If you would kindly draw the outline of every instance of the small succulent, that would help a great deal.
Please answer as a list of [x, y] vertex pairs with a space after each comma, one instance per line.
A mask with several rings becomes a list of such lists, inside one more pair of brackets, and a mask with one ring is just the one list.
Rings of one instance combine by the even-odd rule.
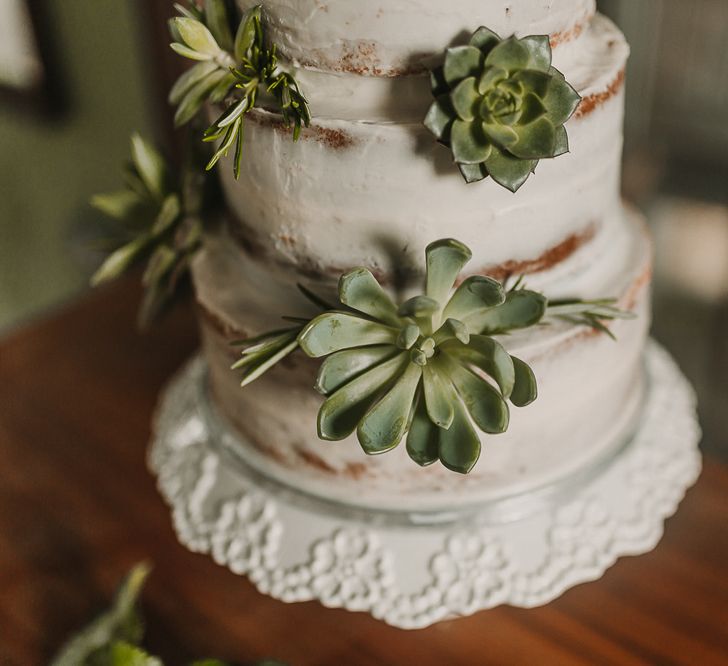
[[96, 285], [117, 278], [139, 262], [147, 260], [146, 269], [142, 277], [145, 293], [139, 313], [139, 323], [144, 328], [161, 312], [174, 294], [181, 277], [187, 272], [190, 260], [201, 244], [203, 210], [215, 197], [214, 191], [215, 185], [210, 179], [200, 175], [198, 151], [190, 151], [190, 163], [181, 178], [177, 178], [161, 154], [137, 133], [131, 137], [131, 162], [124, 171], [126, 188], [112, 193], [95, 195], [90, 204], [116, 221], [113, 237], [107, 240], [115, 247], [92, 277], [92, 284]]
[[180, 77], [170, 91], [169, 102], [178, 106], [175, 118], [176, 125], [183, 125], [197, 115], [205, 102], [213, 104], [225, 103], [225, 109], [218, 119], [205, 131], [203, 141], [219, 143], [207, 166], [209, 170], [235, 146], [233, 166], [235, 177], [239, 176], [241, 166], [244, 135], [244, 116], [258, 103], [261, 92], [268, 97], [268, 102], [280, 112], [287, 127], [293, 125], [293, 139], [298, 140], [302, 125], [308, 126], [311, 118], [307, 102], [294, 77], [279, 67], [276, 44], [267, 44], [260, 6], [253, 7], [241, 16], [234, 37], [232, 27], [234, 20], [224, 0], [205, 0], [202, 9], [192, 2], [188, 7], [175, 5], [181, 16], [170, 20], [170, 31], [174, 40], [171, 47], [177, 54], [198, 62]]
[[489, 177], [515, 193], [534, 170], [540, 159], [556, 157], [568, 152], [568, 138], [564, 124], [577, 108], [581, 98], [560, 72], [551, 65], [552, 56], [548, 36], [511, 37], [504, 40], [487, 28], [481, 27], [472, 36], [468, 44], [447, 49], [443, 65], [431, 72], [431, 88], [435, 99], [425, 119], [425, 125], [441, 142], [449, 147], [466, 182], [471, 183]]

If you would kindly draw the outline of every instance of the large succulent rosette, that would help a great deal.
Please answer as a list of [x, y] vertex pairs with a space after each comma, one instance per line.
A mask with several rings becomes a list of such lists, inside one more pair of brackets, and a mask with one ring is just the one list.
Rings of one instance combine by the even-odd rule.
[[560, 72], [551, 65], [552, 56], [548, 36], [533, 36], [503, 39], [487, 28], [481, 27], [473, 34], [468, 45], [449, 48], [446, 52], [443, 66], [432, 71], [431, 86], [435, 99], [425, 119], [425, 125], [441, 142], [451, 148], [455, 161], [467, 183], [481, 180], [489, 176], [501, 185], [514, 192], [528, 179], [540, 159], [556, 157], [568, 152], [568, 139], [564, 124], [574, 112], [581, 98]]
[[316, 388], [327, 397], [318, 414], [318, 434], [324, 440], [341, 440], [354, 433], [367, 454], [379, 454], [396, 447], [405, 436], [408, 455], [422, 466], [438, 461], [455, 472], [468, 473], [480, 457], [481, 441], [476, 428], [486, 433], [503, 433], [509, 424], [509, 403], [524, 407], [536, 398], [536, 382], [530, 367], [508, 353], [493, 335], [534, 325], [545, 315], [547, 301], [541, 294], [523, 289], [506, 292], [500, 283], [488, 277], [473, 276], [466, 279], [451, 293], [459, 273], [471, 256], [469, 249], [455, 240], [442, 240], [429, 245], [426, 252], [426, 294], [411, 298], [398, 307], [366, 268], [356, 268], [341, 277], [338, 294], [345, 309], [325, 312], [308, 323], [297, 338], [301, 348], [311, 357], [327, 357], [320, 368]]

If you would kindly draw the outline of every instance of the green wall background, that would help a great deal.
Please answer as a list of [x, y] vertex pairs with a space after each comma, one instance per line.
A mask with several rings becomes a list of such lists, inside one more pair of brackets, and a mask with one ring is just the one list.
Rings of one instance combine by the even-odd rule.
[[150, 69], [144, 61], [145, 29], [138, 13], [139, 3], [128, 0], [51, 0], [48, 5], [68, 108], [60, 118], [52, 120], [0, 104], [0, 330], [16, 324], [65, 301], [85, 288], [90, 267], [84, 239], [83, 225], [92, 226], [97, 214], [89, 209], [87, 201], [92, 193], [118, 188], [120, 184], [119, 165], [128, 156], [128, 136], [135, 128], [150, 136], [152, 88], [144, 76]]

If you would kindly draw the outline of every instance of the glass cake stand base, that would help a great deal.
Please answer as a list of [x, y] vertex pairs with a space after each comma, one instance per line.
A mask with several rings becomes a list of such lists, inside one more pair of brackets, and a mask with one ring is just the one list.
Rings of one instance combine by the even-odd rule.
[[647, 394], [639, 425], [631, 441], [597, 471], [568, 488], [568, 492], [540, 494], [531, 511], [512, 521], [493, 520], [494, 507], [423, 517], [371, 510], [356, 510], [305, 495], [265, 477], [248, 466], [224, 442], [235, 433], [220, 433], [220, 423], [213, 423], [206, 397], [206, 366], [201, 358], [192, 359], [165, 388], [156, 414], [148, 464], [158, 478], [159, 490], [171, 507], [177, 538], [192, 551], [210, 554], [216, 562], [248, 577], [261, 592], [286, 602], [318, 600], [326, 606], [365, 612], [398, 628], [421, 628], [442, 620], [470, 614], [502, 604], [529, 607], [545, 604], [579, 583], [598, 579], [620, 556], [641, 554], [652, 550], [662, 536], [664, 520], [676, 511], [678, 504], [700, 473], [699, 432], [693, 390], [666, 351], [652, 341], [646, 350]]

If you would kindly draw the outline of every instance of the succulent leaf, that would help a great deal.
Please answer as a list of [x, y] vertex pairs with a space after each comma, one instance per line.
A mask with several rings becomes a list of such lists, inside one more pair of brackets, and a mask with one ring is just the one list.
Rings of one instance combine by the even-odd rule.
[[450, 144], [456, 161], [461, 164], [479, 164], [487, 161], [492, 151], [492, 146], [482, 128], [480, 123], [464, 121], [458, 118], [453, 123], [450, 135]]
[[468, 121], [474, 120], [478, 112], [481, 100], [481, 96], [478, 90], [478, 85], [475, 77], [468, 77], [459, 83], [453, 90], [451, 95], [452, 103], [456, 112], [461, 120]]
[[398, 317], [408, 317], [416, 319], [425, 318], [430, 316], [439, 310], [440, 306], [436, 300], [427, 296], [420, 295], [411, 298], [403, 303], [397, 310]]
[[191, 18], [183, 17], [177, 17], [173, 19], [176, 30], [182, 38], [185, 45], [199, 54], [203, 54], [212, 57], [218, 55], [221, 51], [220, 47], [210, 31], [202, 22]]
[[329, 395], [336, 391], [350, 381], [376, 365], [388, 360], [398, 354], [398, 349], [390, 345], [377, 345], [368, 347], [364, 347], [339, 351], [327, 357], [319, 368], [315, 389], [325, 395]]
[[526, 68], [546, 72], [549, 70], [552, 60], [552, 52], [548, 35], [533, 35], [522, 38], [522, 42], [527, 48], [529, 52], [529, 60]]
[[486, 55], [502, 40], [494, 31], [482, 26], [475, 31], [470, 39], [469, 44], [477, 48]]
[[348, 348], [366, 346], [377, 344], [395, 344], [399, 330], [381, 323], [368, 320], [349, 313], [333, 311], [321, 314], [306, 325], [299, 336], [300, 345], [307, 355], [316, 358], [323, 356]]
[[432, 104], [425, 119], [424, 123], [427, 129], [431, 132], [440, 140], [446, 140], [449, 135], [449, 129], [453, 122], [454, 113], [449, 96], [442, 96], [437, 98]]
[[238, 28], [235, 39], [234, 47], [235, 59], [239, 62], [245, 59], [248, 53], [255, 43], [257, 27], [255, 23], [260, 23], [261, 15], [261, 6], [255, 6], [246, 12], [243, 16]]
[[532, 326], [541, 321], [545, 314], [547, 305], [547, 299], [540, 293], [522, 289], [508, 293], [505, 302], [501, 305], [486, 311], [473, 314], [466, 322], [471, 330], [476, 330], [483, 334], [491, 335]]
[[393, 358], [377, 365], [350, 381], [331, 395], [323, 404], [318, 415], [318, 434], [321, 439], [334, 441], [343, 439], [353, 433], [358, 424], [381, 393], [402, 373], [409, 363], [408, 354], [404, 351]]
[[420, 466], [427, 466], [438, 461], [439, 457], [439, 429], [429, 418], [424, 400], [420, 396], [416, 401], [413, 417], [407, 436], [406, 447], [409, 457]]
[[439, 304], [445, 304], [452, 288], [459, 274], [472, 257], [472, 253], [469, 248], [459, 241], [452, 239], [443, 239], [429, 244], [426, 249], [426, 286], [425, 290], [428, 297], [435, 300]]
[[506, 402], [499, 392], [487, 381], [464, 367], [453, 364], [450, 375], [455, 386], [473, 421], [481, 431], [491, 434], [500, 434], [507, 430], [509, 422], [509, 410]]
[[224, 0], [204, 0], [204, 12], [205, 22], [209, 27], [211, 34], [218, 45], [223, 49], [229, 51], [233, 49], [233, 39], [229, 24], [227, 11]]
[[373, 405], [360, 421], [357, 430], [357, 437], [364, 451], [369, 454], [378, 454], [389, 450], [396, 446], [404, 436], [410, 423], [410, 416], [416, 391], [422, 374], [422, 368], [415, 364], [410, 363], [402, 375], [393, 386], [377, 403]]
[[504, 303], [506, 295], [501, 283], [491, 278], [483, 276], [471, 276], [462, 282], [450, 299], [443, 312], [443, 317], [450, 317], [460, 320], [478, 310], [491, 308]]
[[565, 79], [561, 73], [552, 68], [553, 73], [545, 95], [543, 97], [543, 101], [548, 110], [548, 116], [554, 125], [561, 125], [567, 121], [577, 108], [581, 99], [580, 95], [576, 91]]
[[511, 357], [513, 362], [515, 373], [515, 384], [509, 400], [517, 407], [523, 407], [532, 403], [537, 397], [537, 382], [532, 369], [523, 361], [515, 357]]
[[485, 164], [488, 174], [499, 184], [515, 193], [526, 181], [536, 167], [537, 160], [521, 160], [501, 150], [493, 150]]
[[181, 75], [177, 80], [171, 89], [167, 100], [172, 104], [176, 105], [180, 103], [182, 99], [191, 89], [196, 84], [218, 69], [217, 64], [211, 61], [204, 61], [196, 64]]
[[452, 86], [464, 79], [468, 77], [477, 75], [482, 66], [484, 59], [483, 53], [478, 48], [469, 45], [450, 48], [447, 50], [443, 67], [443, 76], [448, 85]]
[[453, 404], [454, 412], [453, 421], [449, 429], [439, 429], [439, 458], [443, 465], [452, 471], [464, 474], [469, 473], [475, 465], [480, 455], [481, 449], [481, 442], [469, 419], [465, 407], [457, 397]]
[[400, 319], [397, 314], [397, 308], [390, 298], [369, 270], [365, 268], [357, 268], [342, 275], [339, 281], [339, 297], [342, 303], [353, 309], [394, 326], [400, 325]]
[[496, 381], [504, 398], [508, 399], [511, 394], [515, 384], [515, 371], [512, 359], [500, 343], [492, 338], [481, 335], [472, 335], [467, 346], [450, 341], [442, 346], [442, 350], [450, 357], [458, 360], [462, 363], [478, 368]]
[[485, 60], [485, 67], [498, 67], [509, 72], [525, 69], [529, 66], [530, 54], [529, 50], [523, 41], [514, 37], [511, 37], [502, 41], [490, 51]]
[[430, 419], [437, 427], [446, 429], [451, 426], [454, 416], [454, 410], [453, 403], [456, 399], [456, 395], [451, 383], [441, 372], [442, 366], [432, 363], [425, 365], [423, 371], [423, 391], [427, 412]]
[[518, 138], [517, 142], [507, 148], [511, 153], [519, 158], [524, 160], [539, 159], [553, 154], [556, 140], [556, 133], [553, 123], [546, 117], [543, 116], [527, 125], [520, 126], [517, 134]]

